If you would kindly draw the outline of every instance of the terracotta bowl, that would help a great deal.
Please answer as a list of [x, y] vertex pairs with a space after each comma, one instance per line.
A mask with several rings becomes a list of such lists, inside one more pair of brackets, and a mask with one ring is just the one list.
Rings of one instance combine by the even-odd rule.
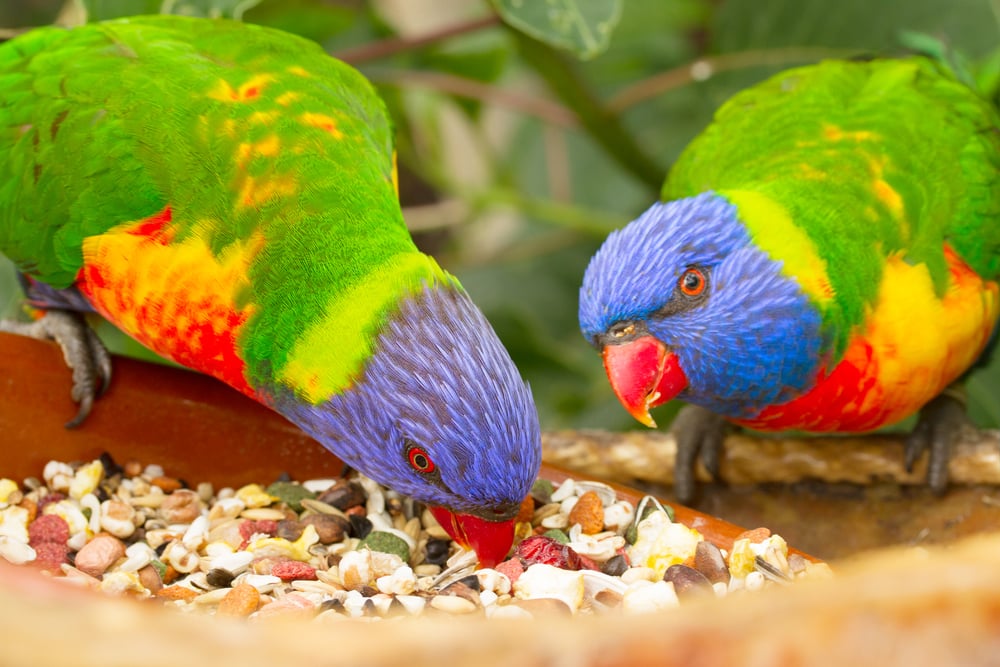
[[[560, 617], [502, 622], [475, 617], [433, 616], [367, 623], [259, 622], [178, 613], [153, 602], [108, 597], [76, 588], [25, 568], [0, 562], [0, 665], [71, 665], [78, 667], [265, 665], [497, 665], [734, 665], [988, 664], [1000, 648], [1000, 572], [994, 564], [1000, 538], [946, 552], [884, 555], [831, 579], [792, 585], [754, 594], [690, 602], [662, 614]], [[82, 427], [69, 431], [62, 426], [77, 409], [69, 398], [69, 374], [55, 345], [0, 334], [0, 475], [16, 479], [39, 474], [47, 460], [88, 460], [108, 451], [118, 462], [131, 459], [162, 464], [170, 476], [225, 485], [269, 480], [284, 472], [298, 479], [338, 474], [342, 463], [286, 421], [212, 379], [170, 367], [117, 358], [112, 386]], [[676, 505], [677, 517], [722, 547], [727, 547], [742, 528]], [[557, 482], [572, 474], [546, 465], [541, 475]], [[620, 496], [636, 503], [642, 494], [617, 485]]]

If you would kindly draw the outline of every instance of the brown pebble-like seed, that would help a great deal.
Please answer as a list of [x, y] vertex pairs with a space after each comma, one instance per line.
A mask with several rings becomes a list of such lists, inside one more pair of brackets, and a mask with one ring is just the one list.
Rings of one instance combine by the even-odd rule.
[[158, 476], [150, 480], [151, 485], [158, 487], [166, 493], [171, 493], [182, 488], [182, 485], [180, 481], [174, 478], [165, 476]]
[[261, 597], [259, 591], [251, 585], [245, 583], [241, 583], [230, 590], [221, 601], [218, 607], [217, 614], [222, 616], [247, 617], [258, 609]]
[[365, 505], [367, 498], [363, 488], [358, 484], [350, 481], [340, 480], [320, 495], [318, 500], [333, 506], [345, 512], [348, 508]]
[[715, 593], [711, 583], [704, 574], [693, 568], [678, 563], [667, 568], [663, 580], [672, 583], [679, 598]]
[[86, 544], [77, 552], [74, 563], [75, 567], [88, 575], [99, 577], [121, 558], [125, 555], [125, 544], [120, 540], [110, 535], [99, 534]]
[[287, 519], [278, 520], [276, 532], [276, 537], [285, 539], [291, 542], [295, 541], [302, 535], [305, 525], [297, 520]]
[[179, 523], [184, 524], [193, 522], [201, 513], [201, 502], [196, 492], [191, 490], [178, 488], [170, 493], [163, 501], [159, 510], [164, 520], [170, 523]]
[[705, 539], [697, 544], [694, 559], [694, 566], [700, 572], [712, 583], [723, 583], [728, 584], [731, 575], [721, 550], [714, 544]]
[[163, 587], [163, 583], [156, 568], [149, 564], [138, 571], [138, 576], [141, 584], [153, 594], [157, 594]]
[[330, 514], [312, 514], [302, 519], [302, 525], [312, 525], [315, 529], [319, 538], [319, 542], [323, 544], [332, 544], [340, 542], [345, 538], [350, 530], [350, 521], [339, 516]]
[[125, 477], [132, 478], [141, 475], [144, 466], [138, 460], [128, 460], [123, 465], [123, 473]]
[[594, 491], [588, 491], [579, 497], [569, 514], [568, 520], [570, 525], [579, 524], [584, 534], [595, 534], [601, 532], [604, 526], [604, 511], [603, 504], [599, 496]]
[[734, 541], [742, 539], [747, 539], [752, 543], [759, 543], [764, 541], [771, 536], [771, 530], [765, 527], [760, 527], [750, 530], [744, 531], [737, 536]]
[[537, 618], [546, 616], [557, 615], [572, 616], [572, 609], [564, 601], [554, 598], [533, 598], [512, 601], [511, 605], [527, 611]]

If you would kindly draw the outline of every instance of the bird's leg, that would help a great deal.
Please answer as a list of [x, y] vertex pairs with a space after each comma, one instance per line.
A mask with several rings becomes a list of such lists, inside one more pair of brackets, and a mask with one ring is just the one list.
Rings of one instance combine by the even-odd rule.
[[32, 322], [21, 322], [9, 320], [0, 320], [0, 331], [22, 335], [44, 340], [54, 340], [61, 347], [65, 359], [72, 372], [73, 384], [71, 398], [80, 405], [76, 416], [65, 424], [68, 429], [80, 425], [88, 415], [95, 399], [107, 389], [111, 378], [111, 358], [106, 348], [86, 322], [81, 313], [65, 310], [47, 310], [41, 318]]
[[702, 462], [712, 477], [717, 479], [719, 471], [719, 456], [729, 424], [724, 418], [704, 408], [690, 404], [684, 406], [675, 417], [670, 429], [675, 438], [677, 451], [675, 465], [675, 495], [682, 502], [690, 502], [695, 495], [696, 485], [694, 470], [696, 458], [700, 455]]
[[911, 470], [916, 461], [926, 449], [929, 453], [927, 479], [928, 485], [934, 493], [940, 495], [945, 491], [948, 483], [948, 467], [954, 443], [958, 440], [963, 429], [971, 424], [966, 412], [966, 394], [963, 386], [952, 384], [920, 410], [917, 424], [906, 440], [905, 451], [905, 464], [907, 471]]

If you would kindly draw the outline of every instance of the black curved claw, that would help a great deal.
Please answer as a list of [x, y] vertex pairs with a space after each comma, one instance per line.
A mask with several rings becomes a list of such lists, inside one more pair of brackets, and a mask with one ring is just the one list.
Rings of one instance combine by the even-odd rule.
[[948, 483], [948, 467], [954, 445], [960, 437], [963, 429], [971, 424], [966, 413], [966, 404], [964, 391], [958, 387], [950, 387], [925, 406], [920, 412], [918, 422], [906, 440], [904, 461], [907, 471], [911, 471], [918, 458], [925, 450], [929, 452], [927, 479], [928, 485], [935, 494], [940, 495], [946, 490]]
[[719, 457], [729, 425], [725, 419], [702, 407], [687, 404], [680, 411], [671, 425], [670, 432], [674, 435], [677, 449], [675, 465], [675, 495], [681, 502], [688, 503], [695, 497], [696, 483], [694, 470], [696, 458], [700, 457], [704, 465], [713, 478], [717, 478], [719, 471]]
[[0, 320], [0, 330], [44, 340], [54, 340], [61, 347], [65, 361], [72, 371], [73, 385], [70, 396], [79, 406], [77, 414], [65, 424], [66, 428], [74, 428], [80, 425], [90, 413], [95, 399], [104, 393], [110, 384], [111, 374], [111, 358], [105, 347], [80, 313], [63, 310], [48, 310], [41, 319], [28, 323]]

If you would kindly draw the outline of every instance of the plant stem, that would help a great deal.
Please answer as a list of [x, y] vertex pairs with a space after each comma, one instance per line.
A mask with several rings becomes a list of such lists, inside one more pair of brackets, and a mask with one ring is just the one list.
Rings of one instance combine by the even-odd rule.
[[413, 87], [430, 89], [484, 102], [489, 104], [514, 110], [540, 119], [551, 124], [567, 127], [575, 127], [579, 125], [578, 118], [572, 111], [557, 103], [538, 97], [532, 97], [493, 85], [446, 73], [417, 70], [374, 69], [365, 71], [366, 76], [374, 82], [404, 88]]
[[390, 56], [399, 53], [412, 50], [457, 36], [474, 32], [500, 24], [500, 19], [494, 13], [486, 16], [466, 21], [449, 26], [421, 35], [409, 37], [393, 37], [338, 51], [332, 54], [337, 58], [353, 65]]
[[703, 57], [640, 81], [621, 90], [607, 102], [608, 112], [622, 112], [635, 105], [652, 97], [697, 81], [703, 81], [717, 73], [770, 65], [787, 65], [800, 62], [810, 62], [826, 58], [844, 57], [857, 54], [857, 50], [837, 49], [822, 47], [791, 47], [783, 48], [752, 50]]
[[658, 193], [667, 170], [646, 153], [624, 127], [619, 116], [601, 102], [577, 70], [559, 53], [552, 48], [516, 31], [512, 31], [518, 43], [521, 55], [543, 79], [557, 98], [574, 111], [586, 132], [623, 168], [648, 186], [654, 194]]

